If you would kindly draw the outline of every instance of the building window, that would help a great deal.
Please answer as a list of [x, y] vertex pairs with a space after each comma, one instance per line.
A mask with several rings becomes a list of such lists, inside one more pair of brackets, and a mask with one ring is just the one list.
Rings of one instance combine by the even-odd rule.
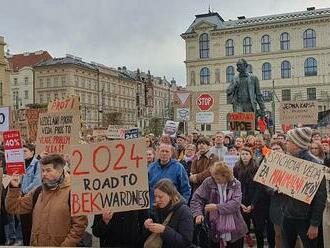
[[64, 76], [62, 77], [61, 78], [62, 86], [65, 86], [65, 81], [66, 81]]
[[316, 100], [316, 88], [307, 88], [307, 100]]
[[43, 94], [40, 94], [40, 103], [43, 103], [44, 102], [44, 98]]
[[24, 80], [24, 84], [27, 85], [28, 85], [29, 82], [28, 77], [25, 77]]
[[28, 99], [29, 98], [29, 94], [28, 90], [25, 90], [24, 93], [24, 99]]
[[54, 93], [54, 99], [58, 99], [58, 93]]
[[232, 66], [228, 66], [226, 70], [226, 82], [229, 83], [233, 81], [234, 79], [235, 72], [234, 71], [234, 67]]
[[54, 77], [54, 87], [57, 87], [58, 85], [58, 77], [56, 77], [58, 76]]
[[208, 68], [205, 67], [201, 69], [200, 74], [200, 84], [209, 84], [210, 82], [210, 73]]
[[18, 85], [18, 79], [16, 78], [14, 78], [14, 84], [15, 86]]
[[252, 74], [253, 70], [252, 72], [252, 66], [253, 65], [249, 64], [247, 66], [247, 72], [251, 74]]
[[267, 62], [263, 64], [262, 67], [262, 80], [267, 80], [271, 79], [271, 64]]
[[226, 56], [233, 56], [234, 54], [234, 43], [232, 39], [230, 39], [226, 41]]
[[200, 35], [199, 40], [199, 44], [200, 58], [208, 58], [209, 56], [209, 35], [206, 33], [202, 33], [204, 34]]
[[316, 32], [312, 29], [307, 29], [303, 34], [304, 48], [311, 48], [316, 47]]
[[286, 32], [285, 32], [281, 34], [280, 37], [280, 49], [283, 50], [289, 50], [290, 46], [290, 41], [289, 34]]
[[47, 78], [47, 88], [51, 87], [51, 79], [49, 78]]
[[211, 124], [201, 124], [201, 131], [211, 131]]
[[263, 37], [262, 35], [261, 42], [261, 52], [270, 52], [271, 43], [270, 38], [270, 36], [268, 35], [264, 35]]
[[252, 49], [252, 42], [250, 37], [245, 37], [243, 40], [243, 53], [246, 54], [250, 54]]
[[291, 90], [289, 89], [286, 89], [282, 90], [282, 101], [291, 101]]
[[43, 79], [41, 77], [39, 80], [40, 88], [43, 88]]
[[290, 78], [291, 76], [291, 65], [289, 61], [283, 61], [281, 64], [281, 78]]
[[304, 68], [305, 76], [316, 76], [317, 74], [317, 63], [316, 59], [315, 59], [312, 57], [308, 58], [307, 58], [304, 63]]

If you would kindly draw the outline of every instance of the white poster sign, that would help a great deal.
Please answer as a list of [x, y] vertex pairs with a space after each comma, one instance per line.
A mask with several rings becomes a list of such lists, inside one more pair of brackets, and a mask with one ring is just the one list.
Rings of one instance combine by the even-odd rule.
[[212, 112], [197, 112], [196, 115], [196, 123], [205, 124], [209, 124], [214, 122], [214, 113]]
[[190, 119], [190, 109], [188, 108], [178, 108], [177, 111], [177, 120], [180, 121], [189, 121]]
[[0, 110], [0, 132], [4, 132], [9, 130], [9, 124], [10, 126], [9, 117], [9, 107], [1, 107]]

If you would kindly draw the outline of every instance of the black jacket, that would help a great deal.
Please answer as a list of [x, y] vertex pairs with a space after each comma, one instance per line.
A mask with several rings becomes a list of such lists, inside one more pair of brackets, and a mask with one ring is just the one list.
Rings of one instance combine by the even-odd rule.
[[184, 200], [183, 200], [171, 207], [160, 210], [155, 211], [152, 218], [155, 223], [163, 223], [169, 213], [173, 210], [173, 214], [170, 221], [168, 225], [166, 225], [165, 230], [161, 235], [163, 242], [162, 248], [180, 248], [191, 247], [193, 238], [193, 231], [194, 227], [192, 213], [189, 207], [185, 204]]
[[[286, 218], [297, 219], [309, 220], [310, 225], [318, 227], [321, 223], [323, 217], [323, 213], [325, 206], [327, 197], [325, 176], [322, 181], [310, 205], [308, 204], [290, 197], [287, 197], [284, 207], [284, 215]], [[293, 156], [299, 158], [316, 163], [319, 163], [319, 160], [312, 155], [310, 153], [308, 150], [302, 150]]]
[[96, 215], [94, 218], [94, 222], [92, 228], [93, 235], [100, 238], [100, 247], [111, 247], [132, 248], [136, 248], [143, 247], [143, 226], [144, 222], [147, 218], [147, 210], [139, 210], [137, 211], [131, 211], [125, 212], [115, 213], [109, 223], [105, 224], [102, 219], [102, 215]]

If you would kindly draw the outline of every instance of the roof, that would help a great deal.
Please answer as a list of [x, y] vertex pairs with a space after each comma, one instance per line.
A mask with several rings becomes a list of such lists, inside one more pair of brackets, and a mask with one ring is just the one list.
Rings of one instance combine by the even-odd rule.
[[49, 66], [54, 65], [71, 64], [84, 67], [93, 70], [97, 70], [98, 68], [99, 67], [95, 64], [93, 63], [83, 62], [81, 58], [70, 55], [66, 55], [66, 57], [58, 58], [53, 58], [39, 63], [35, 65], [36, 67]]
[[216, 25], [216, 29], [220, 30], [241, 27], [250, 26], [260, 24], [281, 22], [288, 21], [301, 20], [305, 19], [322, 17], [326, 16], [330, 16], [330, 8], [324, 8], [322, 9], [313, 9], [304, 11], [287, 13], [282, 14], [270, 15], [257, 17], [247, 18], [243, 18], [235, 20], [221, 21], [221, 16], [217, 13], [211, 13], [203, 15], [196, 15], [196, 19], [194, 21], [190, 26], [185, 33], [190, 33], [194, 31], [193, 29], [197, 26], [200, 22], [205, 21], [210, 23]]
[[39, 51], [31, 53], [16, 54], [7, 56], [8, 61], [9, 63], [10, 69], [16, 72], [17, 71], [26, 66], [32, 66], [43, 61], [50, 59], [52, 59], [52, 56], [46, 51]]

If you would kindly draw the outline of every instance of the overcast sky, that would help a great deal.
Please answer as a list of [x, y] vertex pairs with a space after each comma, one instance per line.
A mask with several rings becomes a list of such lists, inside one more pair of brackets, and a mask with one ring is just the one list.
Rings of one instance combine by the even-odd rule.
[[174, 77], [180, 85], [185, 85], [186, 79], [184, 60], [185, 60], [185, 44], [180, 36], [191, 24], [196, 14], [207, 13], [209, 4], [212, 10], [218, 12], [224, 20], [233, 19], [243, 15], [249, 17], [291, 12], [304, 10], [308, 7], [325, 8], [330, 7], [330, 0], [319, 0], [315, 1], [307, 0], [218, 0], [120, 0], [19, 0], [0, 0], [1, 7], [0, 14], [0, 36], [4, 36], [11, 53], [19, 53], [40, 50], [47, 50], [53, 57], [63, 57], [66, 53], [81, 57], [86, 62], [94, 61], [112, 67], [125, 66], [132, 70], [139, 68], [144, 71], [150, 70], [153, 75], [164, 76], [170, 80]]

